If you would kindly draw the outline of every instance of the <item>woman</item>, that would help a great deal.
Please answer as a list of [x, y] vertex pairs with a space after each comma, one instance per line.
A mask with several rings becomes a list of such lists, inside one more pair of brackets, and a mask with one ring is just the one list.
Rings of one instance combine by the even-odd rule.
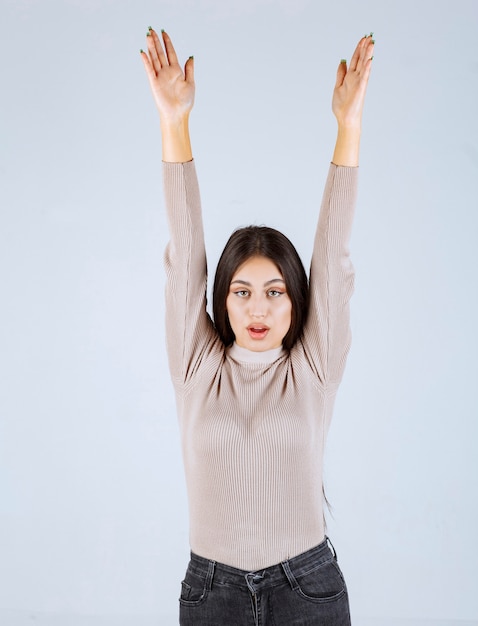
[[182, 72], [169, 35], [148, 30], [148, 52], [141, 55], [161, 119], [164, 185], [171, 237], [166, 252], [166, 322], [169, 364], [176, 393], [189, 502], [191, 558], [182, 587], [180, 601], [180, 624], [217, 626], [282, 625], [348, 625], [350, 617], [346, 586], [334, 552], [325, 536], [321, 487], [324, 446], [338, 384], [341, 379], [350, 342], [348, 303], [353, 290], [353, 269], [348, 256], [348, 243], [355, 201], [362, 111], [375, 43], [370, 35], [361, 39], [348, 66], [343, 60], [338, 67], [332, 107], [338, 122], [338, 136], [323, 199], [314, 246], [309, 286], [300, 258], [287, 238], [273, 229], [252, 227], [236, 231], [229, 240], [218, 265], [213, 293], [214, 324], [206, 312], [206, 265], [199, 195], [187, 123], [194, 99], [194, 59], [189, 57]]

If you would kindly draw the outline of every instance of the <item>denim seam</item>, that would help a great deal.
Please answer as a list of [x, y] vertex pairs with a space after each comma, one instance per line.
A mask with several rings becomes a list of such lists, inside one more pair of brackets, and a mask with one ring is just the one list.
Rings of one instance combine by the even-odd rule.
[[309, 602], [319, 604], [324, 604], [334, 602], [338, 600], [348, 592], [345, 587], [339, 592], [333, 596], [322, 598], [317, 598], [308, 596], [303, 592], [299, 585], [296, 589], [292, 590], [300, 596], [300, 597]]
[[325, 561], [323, 561], [319, 563], [311, 568], [299, 574], [293, 574], [298, 578], [300, 578], [313, 572], [330, 563], [334, 561], [334, 557], [332, 555], [332, 558], [330, 558]]

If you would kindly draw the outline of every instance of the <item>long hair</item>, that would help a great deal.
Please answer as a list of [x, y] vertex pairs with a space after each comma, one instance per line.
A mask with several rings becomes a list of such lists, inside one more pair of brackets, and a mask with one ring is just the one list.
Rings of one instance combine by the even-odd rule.
[[290, 327], [282, 342], [284, 348], [289, 350], [301, 335], [308, 311], [309, 293], [308, 279], [302, 262], [295, 248], [289, 239], [279, 231], [265, 226], [250, 226], [234, 231], [226, 244], [218, 263], [214, 280], [213, 295], [213, 313], [215, 325], [221, 339], [226, 346], [231, 345], [236, 338], [230, 325], [226, 307], [226, 300], [229, 292], [231, 280], [239, 267], [249, 259], [258, 256], [266, 257], [274, 263], [282, 274], [292, 306], [291, 323]]

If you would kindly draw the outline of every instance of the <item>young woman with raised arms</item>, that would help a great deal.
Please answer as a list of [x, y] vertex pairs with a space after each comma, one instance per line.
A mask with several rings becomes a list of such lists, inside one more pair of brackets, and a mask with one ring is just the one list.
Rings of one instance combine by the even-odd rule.
[[161, 122], [164, 187], [170, 232], [165, 261], [167, 275], [166, 318], [169, 365], [176, 394], [189, 503], [191, 558], [180, 593], [180, 624], [212, 626], [345, 626], [351, 623], [347, 589], [331, 543], [325, 535], [322, 490], [323, 451], [337, 391], [350, 345], [349, 302], [353, 289], [353, 268], [349, 258], [348, 245], [356, 196], [362, 112], [375, 43], [370, 35], [360, 40], [349, 64], [340, 62], [331, 106], [338, 123], [338, 135], [318, 218], [309, 281], [294, 246], [283, 234], [271, 228], [250, 226], [233, 232], [218, 263], [213, 290], [214, 323], [206, 313], [206, 263], [199, 193], [187, 124], [195, 93], [193, 57], [181, 69], [170, 37], [150, 29], [142, 58]]

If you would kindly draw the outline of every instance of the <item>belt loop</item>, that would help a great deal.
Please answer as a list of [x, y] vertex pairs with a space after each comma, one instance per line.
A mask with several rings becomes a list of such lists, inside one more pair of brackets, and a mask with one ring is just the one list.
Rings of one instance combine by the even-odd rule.
[[291, 586], [292, 590], [297, 590], [299, 586], [299, 585], [294, 575], [291, 570], [289, 563], [289, 561], [285, 561], [281, 563], [281, 565], [288, 580]]
[[334, 559], [337, 561], [338, 561], [337, 554], [335, 549], [331, 541], [328, 536], [325, 536], [325, 539], [327, 543], [333, 554]]
[[208, 571], [206, 576], [205, 585], [207, 591], [211, 591], [213, 579], [216, 563], [215, 561], [209, 561], [208, 566]]

